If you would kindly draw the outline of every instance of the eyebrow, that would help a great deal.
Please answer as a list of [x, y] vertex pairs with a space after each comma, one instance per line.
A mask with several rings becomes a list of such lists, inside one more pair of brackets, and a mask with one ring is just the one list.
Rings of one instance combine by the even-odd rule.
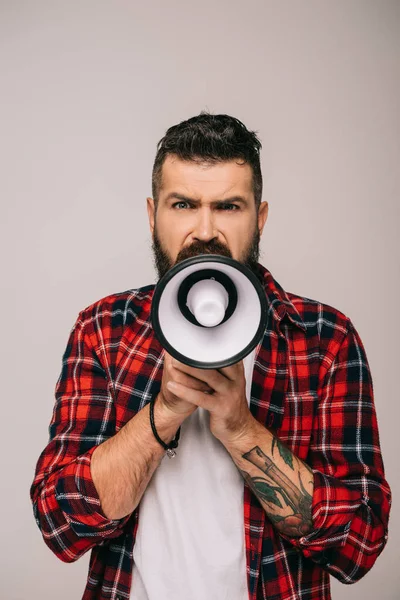
[[[166, 196], [165, 201], [166, 202], [171, 199], [176, 199], [182, 201], [189, 202], [195, 204], [200, 204], [200, 200], [191, 198], [181, 194], [172, 192]], [[235, 202], [244, 205], [248, 204], [245, 198], [241, 196], [234, 196], [227, 198], [218, 200], [214, 200], [213, 203], [223, 204]]]

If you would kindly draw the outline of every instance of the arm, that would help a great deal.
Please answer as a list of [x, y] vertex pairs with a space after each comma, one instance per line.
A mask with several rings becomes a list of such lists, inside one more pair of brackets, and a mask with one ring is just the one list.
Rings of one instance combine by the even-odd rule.
[[290, 451], [283, 443], [252, 416], [244, 433], [239, 437], [227, 440], [221, 440], [250, 488], [257, 497], [269, 518], [279, 532], [293, 537], [302, 536], [310, 532], [312, 528], [311, 511], [314, 481], [311, 468]]
[[[372, 379], [364, 347], [358, 334], [350, 320], [345, 335], [335, 343], [335, 352], [328, 367], [324, 364], [321, 368], [318, 409], [314, 419], [311, 446], [307, 461], [309, 468], [284, 446], [283, 454], [273, 452], [273, 436], [264, 426], [249, 429], [250, 434], [225, 445], [277, 529], [283, 537], [303, 552], [304, 556], [315, 561], [343, 583], [354, 583], [370, 570], [386, 543], [388, 535], [388, 521], [391, 503], [391, 492], [384, 473], [373, 394]], [[282, 485], [283, 495], [278, 488], [276, 477], [271, 479], [266, 472], [267, 459], [274, 460], [278, 470], [286, 474], [301, 489], [300, 480], [304, 488], [302, 501], [307, 505], [311, 488], [307, 486], [309, 478], [304, 475], [311, 470], [313, 477], [313, 487], [311, 507], [311, 531], [300, 536], [284, 529], [289, 520], [285, 515], [290, 503], [282, 504], [292, 485]], [[277, 497], [282, 505], [282, 509], [271, 501]], [[307, 518], [300, 522], [307, 525]]]
[[[78, 317], [70, 335], [63, 359], [62, 371], [56, 385], [55, 395], [56, 399], [49, 428], [50, 440], [38, 459], [30, 494], [35, 518], [46, 544], [64, 562], [73, 562], [95, 545], [118, 536], [129, 519], [164, 453], [163, 449], [154, 438], [149, 422], [148, 406], [138, 413], [116, 434], [113, 401], [108, 385], [106, 374], [95, 353], [83, 321]], [[159, 432], [167, 442], [172, 439], [181, 421], [175, 416], [165, 414], [165, 410], [157, 400], [155, 407], [155, 419]]]
[[[128, 515], [137, 507], [152, 476], [165, 454], [165, 450], [155, 438], [150, 425], [149, 404], [142, 408], [116, 435], [96, 447], [92, 457], [91, 466], [92, 479], [99, 495], [103, 510], [109, 519], [120, 519]], [[183, 419], [166, 408], [161, 392], [157, 397], [154, 407], [154, 418], [158, 433], [165, 443], [169, 443], [174, 437]]]

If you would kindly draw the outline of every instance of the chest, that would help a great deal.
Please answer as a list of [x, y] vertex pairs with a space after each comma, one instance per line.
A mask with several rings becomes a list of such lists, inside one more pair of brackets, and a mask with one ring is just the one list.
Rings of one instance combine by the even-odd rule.
[[[255, 418], [279, 436], [298, 457], [306, 459], [310, 443], [314, 415], [318, 398], [317, 393], [319, 358], [318, 339], [308, 338], [303, 332], [292, 326], [282, 323], [281, 332], [267, 330], [262, 340], [254, 350], [254, 363], [250, 372], [251, 380], [248, 384], [249, 408]], [[115, 374], [113, 385], [116, 432], [120, 428], [159, 393], [163, 376], [164, 350], [150, 329], [147, 336], [139, 336], [123, 343], [116, 356], [116, 362], [112, 370]]]

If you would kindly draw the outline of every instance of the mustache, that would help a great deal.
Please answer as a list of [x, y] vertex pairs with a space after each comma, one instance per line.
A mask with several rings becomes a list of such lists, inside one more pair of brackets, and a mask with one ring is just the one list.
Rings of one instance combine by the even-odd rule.
[[182, 249], [178, 254], [176, 259], [176, 263], [189, 258], [196, 256], [200, 254], [218, 254], [232, 258], [231, 250], [221, 243], [217, 241], [207, 242], [202, 242], [201, 240], [197, 240], [197, 241], [190, 245]]

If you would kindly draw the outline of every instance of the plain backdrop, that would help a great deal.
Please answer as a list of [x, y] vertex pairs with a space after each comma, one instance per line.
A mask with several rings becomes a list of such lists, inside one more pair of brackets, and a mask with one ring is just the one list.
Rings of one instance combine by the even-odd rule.
[[233, 115], [257, 132], [263, 144], [264, 199], [269, 202], [269, 216], [262, 239], [260, 260], [286, 290], [330, 304], [350, 317], [364, 342], [373, 377], [383, 457], [393, 497], [388, 545], [371, 571], [359, 582], [349, 587], [332, 580], [333, 599], [394, 600], [400, 596], [399, 439], [399, 318], [400, 76], [400, 2], [384, 0], [230, 1], [42, 1], [0, 1], [0, 93], [1, 305], [2, 460], [0, 594], [1, 600], [79, 600], [85, 587], [89, 553], [73, 564], [62, 563], [48, 549], [34, 520], [29, 494], [37, 459], [47, 442], [55, 388], [68, 335], [79, 311], [104, 296], [155, 282], [145, 198], [151, 194], [151, 172], [157, 143], [168, 127], [205, 110]]

